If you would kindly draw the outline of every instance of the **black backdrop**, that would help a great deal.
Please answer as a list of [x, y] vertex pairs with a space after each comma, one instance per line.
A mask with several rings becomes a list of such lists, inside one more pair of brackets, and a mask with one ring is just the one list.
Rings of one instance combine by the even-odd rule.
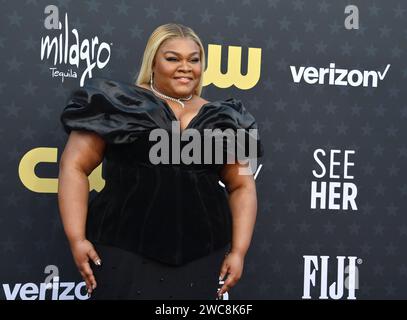
[[[407, 155], [406, 132], [407, 107], [405, 85], [407, 78], [406, 52], [407, 28], [407, 4], [403, 1], [326, 1], [283, 0], [197, 1], [81, 1], [62, 0], [51, 3], [59, 9], [59, 18], [65, 31], [65, 13], [68, 17], [69, 47], [74, 44], [73, 28], [78, 31], [80, 45], [97, 36], [100, 43], [95, 48], [101, 52], [99, 64], [92, 69], [92, 76], [103, 76], [129, 82], [135, 80], [148, 36], [159, 24], [178, 22], [191, 27], [199, 34], [208, 52], [221, 47], [221, 69], [216, 72], [229, 73], [230, 87], [224, 88], [219, 81], [223, 76], [207, 72], [203, 97], [210, 101], [230, 97], [237, 97], [257, 119], [265, 151], [257, 177], [259, 207], [256, 227], [251, 247], [247, 256], [243, 278], [230, 294], [229, 299], [295, 299], [310, 298], [405, 299], [407, 295], [407, 268], [405, 246], [407, 236], [406, 199], [407, 195], [406, 166]], [[0, 79], [1, 115], [0, 142], [2, 152], [0, 174], [0, 262], [1, 299], [85, 299], [83, 283], [74, 265], [58, 214], [57, 199], [58, 162], [67, 138], [58, 120], [71, 89], [78, 86], [87, 66], [83, 59], [78, 66], [62, 62], [54, 65], [53, 56], [41, 56], [41, 39], [58, 37], [63, 31], [46, 29], [44, 22], [48, 14], [43, 12], [50, 1], [34, 0], [2, 1], [0, 41], [1, 72]], [[359, 29], [347, 29], [344, 23], [349, 14], [344, 12], [347, 5], [356, 5], [359, 15]], [[317, 199], [315, 209], [311, 204], [313, 181], [318, 192], [326, 182], [326, 208]], [[101, 189], [100, 171], [92, 176], [92, 196]], [[60, 277], [53, 290], [45, 290], [42, 284], [56, 274]], [[56, 72], [76, 73], [78, 78], [52, 76]], [[346, 210], [343, 205], [344, 191], [353, 199]], [[241, 50], [237, 57], [227, 54], [234, 46]], [[316, 177], [322, 170], [318, 160], [326, 167], [326, 175]], [[234, 67], [242, 77], [230, 76]], [[343, 287], [343, 294], [331, 291]], [[345, 167], [353, 178], [344, 176]], [[207, 64], [216, 63], [215, 55]], [[330, 175], [330, 163], [336, 176]]]

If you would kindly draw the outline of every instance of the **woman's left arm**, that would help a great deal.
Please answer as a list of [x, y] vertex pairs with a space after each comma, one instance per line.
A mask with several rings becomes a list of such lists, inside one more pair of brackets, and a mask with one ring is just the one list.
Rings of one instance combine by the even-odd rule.
[[229, 204], [232, 214], [232, 243], [230, 252], [225, 258], [222, 265], [220, 273], [220, 279], [223, 279], [226, 274], [228, 274], [226, 281], [218, 293], [219, 296], [226, 292], [238, 282], [243, 272], [244, 259], [251, 242], [257, 213], [257, 200], [255, 180], [252, 174], [244, 175], [239, 173], [239, 170], [248, 166], [237, 163], [224, 165], [220, 173], [223, 182], [229, 195]]

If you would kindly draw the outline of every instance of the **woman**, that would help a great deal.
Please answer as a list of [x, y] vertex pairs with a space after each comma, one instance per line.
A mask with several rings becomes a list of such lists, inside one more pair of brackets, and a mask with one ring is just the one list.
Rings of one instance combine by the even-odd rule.
[[[151, 164], [150, 151], [155, 142], [148, 139], [152, 130], [161, 128], [171, 132], [174, 122], [179, 124], [181, 133], [188, 129], [227, 128], [245, 130], [257, 128], [255, 120], [245, 109], [239, 100], [232, 98], [210, 102], [200, 97], [205, 66], [205, 53], [200, 39], [190, 28], [177, 24], [167, 24], [159, 27], [152, 33], [147, 44], [138, 78], [135, 85], [101, 78], [89, 80], [84, 87], [74, 91], [61, 115], [62, 124], [69, 138], [60, 160], [58, 197], [61, 217], [75, 262], [86, 283], [89, 294], [95, 299], [221, 299], [238, 281], [243, 273], [244, 259], [251, 241], [257, 210], [256, 190], [253, 175], [239, 175], [240, 162], [215, 164]], [[101, 192], [88, 204], [89, 182], [87, 177], [105, 159], [106, 163], [103, 167], [106, 184]], [[226, 190], [219, 186], [219, 178], [225, 184]], [[262, 148], [259, 142], [258, 156], [262, 156]]]

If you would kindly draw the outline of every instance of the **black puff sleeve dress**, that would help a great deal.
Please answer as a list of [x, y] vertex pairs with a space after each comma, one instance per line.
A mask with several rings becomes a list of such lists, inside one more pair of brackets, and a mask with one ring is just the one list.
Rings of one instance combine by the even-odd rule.
[[[219, 171], [223, 164], [171, 163], [151, 164], [149, 156], [150, 148], [158, 142], [150, 141], [149, 134], [154, 129], [162, 128], [171, 135], [173, 122], [178, 121], [168, 104], [149, 90], [135, 85], [103, 78], [95, 78], [87, 81], [84, 86], [74, 90], [62, 112], [60, 119], [66, 133], [76, 130], [94, 131], [107, 142], [103, 167], [105, 186], [89, 203], [86, 226], [86, 238], [94, 244], [102, 260], [102, 267], [92, 266], [98, 286], [92, 295], [92, 299], [215, 299], [218, 287], [218, 278], [222, 261], [230, 246], [232, 231], [232, 219], [226, 189], [219, 183]], [[257, 129], [256, 121], [238, 99], [231, 98], [204, 104], [185, 129], [193, 128], [201, 132], [205, 129], [244, 129], [249, 136], [249, 129]], [[263, 155], [262, 145], [257, 137], [257, 158]], [[181, 141], [180, 149], [188, 142]]]

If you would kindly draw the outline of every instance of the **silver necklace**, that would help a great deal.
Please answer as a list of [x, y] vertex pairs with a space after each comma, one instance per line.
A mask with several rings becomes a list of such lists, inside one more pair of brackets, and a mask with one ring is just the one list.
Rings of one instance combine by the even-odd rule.
[[187, 98], [176, 98], [170, 97], [159, 92], [153, 87], [153, 83], [152, 78], [151, 76], [150, 83], [150, 87], [153, 92], [158, 95], [162, 97], [170, 100], [173, 101], [180, 103], [183, 109], [185, 107], [183, 102], [181, 100], [187, 101], [191, 99], [193, 95], [192, 94]]

